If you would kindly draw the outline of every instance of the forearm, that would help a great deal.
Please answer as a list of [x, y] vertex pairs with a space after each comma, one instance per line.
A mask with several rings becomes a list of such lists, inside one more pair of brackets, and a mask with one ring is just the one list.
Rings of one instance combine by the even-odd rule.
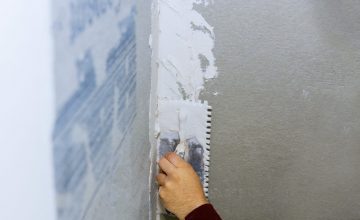
[[186, 216], [185, 220], [221, 220], [220, 216], [218, 214], [214, 208], [211, 204], [206, 204], [199, 207], [194, 210], [189, 214]]

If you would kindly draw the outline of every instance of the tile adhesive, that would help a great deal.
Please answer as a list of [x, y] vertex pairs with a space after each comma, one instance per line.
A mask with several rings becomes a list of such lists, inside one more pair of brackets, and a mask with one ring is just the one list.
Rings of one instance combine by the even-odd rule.
[[150, 197], [151, 203], [157, 203], [150, 206], [150, 216], [155, 216], [152, 212], [156, 208], [156, 215], [158, 220], [160, 214], [166, 212], [160, 205], [157, 194], [157, 190], [154, 186], [154, 177], [158, 171], [156, 162], [161, 156], [170, 151], [175, 151], [180, 143], [185, 143], [188, 151], [180, 155], [189, 161], [200, 177], [207, 195], [208, 180], [209, 152], [211, 109], [207, 102], [199, 99], [200, 94], [204, 89], [204, 85], [206, 81], [217, 77], [217, 69], [215, 65], [215, 58], [213, 52], [215, 36], [213, 28], [194, 7], [207, 7], [211, 2], [204, 0], [154, 0], [152, 7], [152, 33], [149, 40], [149, 44], [152, 49], [152, 82], [150, 124], [150, 134], [152, 146], [152, 167], [150, 181], [150, 185], [154, 192]]

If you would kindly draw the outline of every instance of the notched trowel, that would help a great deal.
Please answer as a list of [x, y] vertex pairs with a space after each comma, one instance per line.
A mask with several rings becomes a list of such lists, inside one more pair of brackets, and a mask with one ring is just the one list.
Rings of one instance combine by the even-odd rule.
[[[157, 155], [159, 159], [167, 153], [170, 152], [175, 152], [185, 160], [190, 163], [200, 178], [204, 189], [205, 195], [208, 196], [210, 148], [211, 116], [212, 109], [207, 102], [179, 101], [170, 101], [160, 100], [158, 104], [159, 127], [160, 133], [157, 145], [158, 153]], [[157, 210], [161, 213], [166, 213], [165, 210]]]

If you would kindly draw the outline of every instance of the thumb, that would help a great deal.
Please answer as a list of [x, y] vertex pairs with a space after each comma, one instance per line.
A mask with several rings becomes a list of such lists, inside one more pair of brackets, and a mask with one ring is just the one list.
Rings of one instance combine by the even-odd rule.
[[173, 152], [167, 154], [166, 153], [165, 158], [176, 167], [184, 167], [189, 165], [188, 163], [175, 153]]

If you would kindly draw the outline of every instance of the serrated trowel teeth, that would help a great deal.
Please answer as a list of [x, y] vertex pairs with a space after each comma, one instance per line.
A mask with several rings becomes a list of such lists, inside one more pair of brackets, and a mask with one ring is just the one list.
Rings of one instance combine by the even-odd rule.
[[175, 152], [189, 162], [199, 176], [203, 185], [206, 196], [208, 196], [210, 156], [211, 117], [212, 108], [208, 105], [207, 101], [202, 102], [180, 101], [170, 101], [160, 100], [158, 104], [160, 135], [157, 143], [158, 155], [158, 159], [168, 152]]

